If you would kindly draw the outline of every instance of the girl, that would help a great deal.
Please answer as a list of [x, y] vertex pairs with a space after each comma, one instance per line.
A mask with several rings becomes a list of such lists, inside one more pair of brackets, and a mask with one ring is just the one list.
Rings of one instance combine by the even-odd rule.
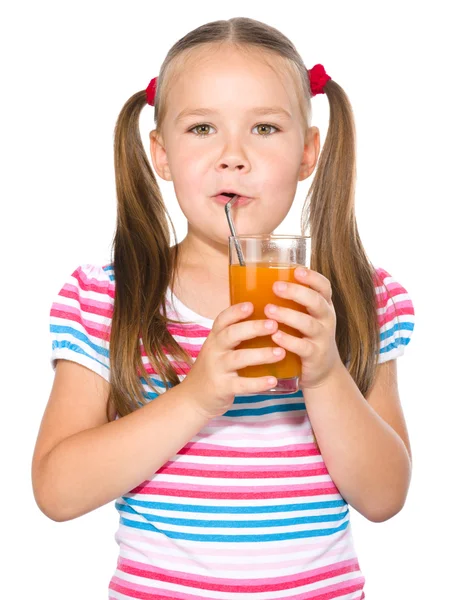
[[[121, 552], [108, 589], [113, 599], [345, 599], [364, 599], [364, 580], [354, 548], [349, 515], [349, 504], [374, 523], [387, 520], [402, 509], [408, 492], [411, 470], [411, 449], [397, 390], [396, 358], [402, 355], [413, 331], [414, 309], [406, 290], [382, 268], [374, 268], [363, 250], [354, 215], [355, 148], [352, 111], [344, 91], [319, 65], [308, 71], [292, 43], [276, 29], [246, 17], [204, 24], [178, 41], [170, 50], [158, 75], [145, 90], [134, 94], [123, 107], [114, 132], [118, 216], [111, 264], [78, 266], [61, 289], [51, 309], [52, 356], [55, 378], [33, 456], [33, 486], [38, 507], [55, 522], [73, 519], [113, 500], [121, 518], [116, 537]], [[266, 321], [250, 320], [253, 304], [229, 306], [228, 261], [228, 225], [219, 192], [232, 192], [249, 198], [233, 211], [237, 233], [272, 233], [288, 214], [298, 183], [311, 175], [318, 165], [302, 214], [312, 237], [312, 268], [282, 289], [273, 286], [279, 297], [292, 299], [306, 307], [302, 312], [266, 305]], [[142, 145], [138, 127], [140, 112], [147, 102], [155, 107], [156, 129], [151, 132], [151, 159], [157, 175], [172, 183], [189, 228], [182, 243], [170, 245], [167, 210]], [[236, 372], [244, 366], [280, 361], [287, 349], [300, 355], [302, 366], [299, 392], [285, 397], [268, 393], [274, 383], [266, 378], [241, 378]], [[329, 130], [319, 159], [319, 131], [311, 125], [311, 96], [325, 92], [330, 102]], [[241, 340], [272, 335], [265, 349], [236, 350]], [[283, 324], [297, 328], [302, 337], [280, 335]], [[272, 346], [281, 347], [281, 356], [273, 355]]]

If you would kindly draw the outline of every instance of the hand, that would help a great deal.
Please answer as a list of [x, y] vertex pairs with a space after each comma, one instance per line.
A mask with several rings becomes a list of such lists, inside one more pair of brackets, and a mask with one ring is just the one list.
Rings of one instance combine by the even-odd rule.
[[[273, 325], [269, 329], [265, 327], [265, 319], [238, 322], [250, 316], [254, 308], [251, 302], [234, 304], [223, 310], [217, 317], [209, 334], [188, 374], [181, 383], [199, 412], [210, 419], [225, 413], [233, 405], [235, 395], [240, 395], [266, 392], [278, 383], [276, 378], [264, 377], [239, 377], [236, 371], [250, 365], [273, 363], [280, 361], [285, 357], [285, 351], [279, 356], [273, 355], [273, 347], [234, 350], [242, 341], [261, 336], [267, 336], [276, 331], [278, 326], [276, 321], [269, 320]], [[241, 309], [245, 303], [250, 308], [245, 312]]]
[[277, 305], [275, 312], [269, 309], [274, 305], [268, 304], [265, 308], [265, 314], [270, 318], [296, 329], [301, 333], [303, 337], [296, 337], [283, 332], [278, 332], [271, 336], [274, 342], [283, 348], [296, 354], [301, 358], [301, 374], [299, 386], [302, 390], [320, 387], [340, 363], [342, 363], [335, 340], [336, 322], [336, 316], [332, 300], [332, 294], [331, 285], [328, 279], [319, 273], [310, 269], [305, 269], [306, 275], [300, 276], [298, 267], [295, 271], [295, 277], [302, 284], [286, 282], [286, 290], [281, 292], [278, 288], [279, 281], [273, 284], [273, 291], [280, 297], [291, 300], [305, 307], [308, 314]]

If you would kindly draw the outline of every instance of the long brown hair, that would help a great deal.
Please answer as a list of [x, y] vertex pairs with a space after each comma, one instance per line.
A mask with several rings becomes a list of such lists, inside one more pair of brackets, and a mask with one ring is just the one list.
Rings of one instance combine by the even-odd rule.
[[[139, 130], [139, 115], [146, 102], [145, 89], [130, 97], [123, 107], [116, 123], [114, 145], [116, 186], [118, 203], [116, 232], [113, 241], [113, 260], [116, 289], [110, 339], [111, 387], [107, 413], [111, 404], [122, 417], [145, 403], [140, 375], [150, 382], [141, 357], [139, 335], [152, 366], [166, 387], [177, 385], [180, 381], [165, 352], [184, 365], [183, 374], [192, 366], [192, 359], [168, 331], [168, 323], [176, 322], [166, 316], [166, 287], [174, 285], [179, 255], [176, 233], [142, 143]], [[379, 330], [376, 308], [375, 281], [382, 286], [361, 242], [355, 218], [355, 133], [352, 109], [344, 90], [332, 79], [324, 86], [330, 107], [329, 128], [318, 162], [316, 172], [303, 206], [301, 222], [301, 235], [308, 229], [312, 239], [311, 268], [321, 273], [330, 280], [337, 319], [336, 340], [340, 356], [364, 396], [374, 381], [379, 343]], [[293, 44], [277, 29], [250, 18], [233, 18], [204, 24], [178, 40], [168, 52], [158, 75], [155, 102], [155, 130], [160, 134], [166, 111], [166, 99], [175, 74], [198, 49], [209, 49], [209, 44], [228, 44], [240, 51], [257, 53], [264, 60], [272, 59], [294, 78], [305, 131], [310, 126], [311, 94], [307, 69]], [[168, 221], [171, 225], [176, 245], [171, 247]]]

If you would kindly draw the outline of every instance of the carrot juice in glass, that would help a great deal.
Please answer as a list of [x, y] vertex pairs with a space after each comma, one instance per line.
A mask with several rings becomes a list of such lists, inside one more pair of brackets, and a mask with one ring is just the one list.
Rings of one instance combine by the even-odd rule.
[[[310, 268], [311, 236], [304, 236], [265, 234], [250, 235], [229, 236], [229, 266], [230, 300], [231, 305], [248, 301], [253, 302], [254, 308], [248, 320], [275, 318], [265, 315], [265, 306], [270, 303], [291, 308], [300, 312], [307, 312], [304, 306], [274, 294], [273, 285], [275, 281], [293, 282], [302, 285], [294, 276], [294, 269], [300, 266]], [[299, 379], [301, 372], [301, 362], [298, 355], [286, 350], [286, 355], [282, 360], [272, 364], [250, 365], [237, 371], [239, 376], [250, 377], [275, 376], [278, 384], [266, 393], [283, 394], [295, 393], [299, 388]], [[277, 346], [269, 333], [265, 336], [258, 336], [252, 339], [242, 341], [237, 348], [239, 349], [269, 347]], [[303, 337], [298, 330], [279, 322], [278, 329], [293, 336]]]

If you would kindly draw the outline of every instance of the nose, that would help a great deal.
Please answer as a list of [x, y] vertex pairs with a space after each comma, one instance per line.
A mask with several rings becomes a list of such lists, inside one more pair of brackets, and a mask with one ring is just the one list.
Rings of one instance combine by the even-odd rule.
[[223, 170], [227, 169], [236, 170], [249, 170], [250, 164], [248, 160], [244, 155], [240, 147], [236, 148], [235, 144], [231, 146], [227, 145], [223, 153], [219, 158], [216, 164], [217, 170]]

